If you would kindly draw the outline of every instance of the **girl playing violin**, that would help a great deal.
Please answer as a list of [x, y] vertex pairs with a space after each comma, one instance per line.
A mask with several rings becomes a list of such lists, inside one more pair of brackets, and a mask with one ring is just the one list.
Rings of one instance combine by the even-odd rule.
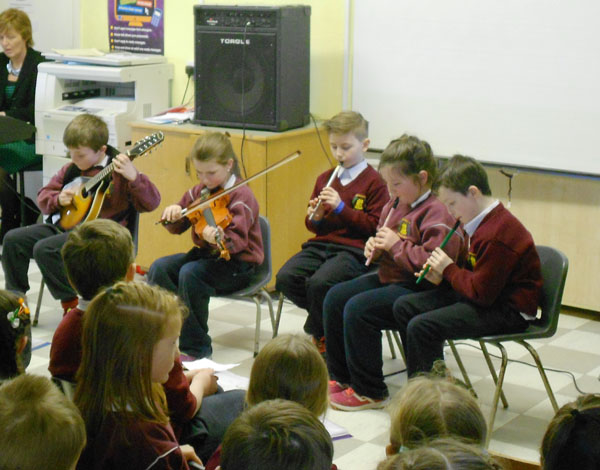
[[[245, 184], [212, 203], [213, 208], [219, 207], [213, 221], [205, 209], [192, 212], [191, 208], [200, 205], [203, 201], [241, 181], [236, 157], [227, 135], [217, 132], [209, 132], [199, 137], [190, 155], [194, 165], [199, 183], [185, 193], [178, 203], [165, 208], [162, 215], [165, 228], [175, 234], [181, 234], [193, 225], [192, 238], [195, 245], [189, 252], [162, 257], [153, 262], [148, 273], [149, 282], [177, 293], [189, 309], [190, 314], [184, 322], [180, 338], [180, 347], [183, 352], [195, 358], [210, 357], [212, 353], [211, 339], [208, 333], [208, 308], [210, 296], [227, 294], [243, 288], [248, 284], [256, 266], [262, 263], [264, 257], [262, 239], [259, 224], [259, 205], [250, 188]], [[189, 215], [184, 216], [184, 208], [189, 208]]]

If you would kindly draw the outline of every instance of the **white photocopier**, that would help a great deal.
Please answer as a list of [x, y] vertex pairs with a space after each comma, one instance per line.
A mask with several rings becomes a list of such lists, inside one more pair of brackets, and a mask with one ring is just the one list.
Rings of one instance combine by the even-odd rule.
[[65, 127], [77, 114], [90, 113], [99, 116], [107, 123], [109, 131], [109, 144], [123, 151], [131, 144], [131, 131], [128, 123], [151, 116], [167, 109], [170, 104], [170, 82], [173, 77], [173, 65], [166, 63], [164, 56], [123, 53], [108, 53], [101, 57], [67, 56], [61, 54], [45, 53], [45, 57], [63, 61], [39, 63], [35, 98], [36, 152], [43, 155], [43, 185], [67, 162], [67, 151], [62, 141]]

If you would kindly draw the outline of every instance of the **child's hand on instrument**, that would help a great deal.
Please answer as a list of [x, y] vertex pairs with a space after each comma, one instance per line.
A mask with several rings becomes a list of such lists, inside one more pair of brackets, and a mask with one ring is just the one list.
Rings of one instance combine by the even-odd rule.
[[426, 263], [430, 265], [430, 273], [433, 271], [440, 276], [442, 276], [444, 269], [448, 266], [454, 262], [441, 248], [437, 247], [432, 253], [428, 259]]
[[341, 202], [341, 198], [336, 190], [330, 187], [324, 187], [321, 192], [319, 196], [323, 203], [327, 204], [329, 206], [333, 209], [336, 209]]
[[374, 237], [369, 237], [369, 238], [365, 244], [364, 253], [365, 258], [369, 259], [373, 254], [375, 250], [374, 239]]
[[388, 227], [381, 227], [378, 231], [374, 239], [374, 248], [382, 250], [389, 251], [393, 245], [397, 243], [400, 239], [400, 238], [396, 231]]
[[315, 198], [310, 200], [307, 208], [307, 216], [310, 217], [314, 212], [319, 200], [318, 198]]
[[136, 178], [138, 173], [135, 167], [129, 157], [124, 154], [120, 154], [114, 157], [112, 161], [114, 165], [114, 171], [120, 174], [129, 181], [134, 181]]
[[[430, 268], [429, 269], [426, 275], [423, 277], [428, 280], [430, 282], [435, 285], [439, 285], [442, 281], [443, 280], [443, 276]], [[420, 271], [414, 274], [416, 278], [419, 278], [423, 273], [428, 265], [427, 266], [427, 262]]]
[[58, 197], [58, 201], [59, 205], [63, 206], [67, 206], [71, 204], [72, 203], [75, 192], [73, 189], [64, 189], [59, 193]]
[[166, 207], [163, 212], [161, 219], [162, 221], [173, 222], [178, 221], [181, 217], [183, 208], [179, 205], [175, 204]]
[[179, 446], [182, 454], [186, 462], [191, 462], [189, 461], [195, 462], [201, 465], [203, 465], [203, 464], [200, 458], [196, 454], [194, 449], [191, 445], [187, 444], [185, 445], [181, 445]]
[[218, 235], [222, 240], [224, 235], [224, 230], [220, 227], [213, 227], [207, 224], [204, 228], [202, 234], [203, 239], [210, 244], [217, 244], [217, 239]]

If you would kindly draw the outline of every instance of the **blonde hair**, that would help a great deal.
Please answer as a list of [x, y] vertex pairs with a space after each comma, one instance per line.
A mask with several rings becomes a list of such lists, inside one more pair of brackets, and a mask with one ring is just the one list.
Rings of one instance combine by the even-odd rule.
[[87, 147], [97, 152], [108, 142], [109, 134], [107, 124], [100, 118], [91, 114], [80, 114], [70, 121], [65, 130], [63, 136], [63, 143], [69, 149], [83, 147]]
[[385, 460], [377, 466], [377, 470], [503, 470], [502, 466], [491, 457], [481, 447], [463, 442], [459, 440], [446, 438], [447, 439], [438, 439], [425, 444], [421, 447], [404, 451]]
[[480, 408], [473, 396], [465, 389], [442, 378], [432, 378], [423, 376], [411, 379], [394, 398], [389, 408], [391, 417], [390, 438], [390, 444], [397, 449], [401, 447], [412, 448], [426, 440], [441, 437], [458, 437], [483, 446], [486, 438], [486, 423]]
[[328, 408], [328, 372], [324, 361], [315, 347], [306, 337], [288, 334], [278, 336], [267, 343], [257, 356], [251, 370], [249, 386], [246, 398], [248, 403], [252, 406], [266, 400], [279, 398], [294, 401], [301, 404], [317, 416], [321, 416]]
[[368, 137], [368, 123], [360, 113], [353, 111], [342, 111], [323, 123], [328, 134], [337, 134], [342, 135], [352, 133], [358, 140], [362, 141]]
[[214, 161], [223, 166], [227, 165], [230, 159], [233, 160], [232, 174], [239, 176], [239, 168], [238, 161], [229, 138], [229, 134], [217, 132], [206, 132], [198, 137], [186, 162], [186, 169], [189, 171], [190, 160], [196, 160], [201, 162]]
[[0, 33], [4, 34], [8, 29], [12, 29], [20, 35], [25, 42], [27, 47], [32, 47], [34, 43], [32, 36], [32, 29], [31, 22], [27, 14], [22, 10], [14, 8], [4, 10], [0, 15]]
[[286, 400], [276, 399], [262, 402], [243, 412], [228, 428], [223, 440], [220, 463], [222, 470], [302, 470], [306, 469], [317, 470], [331, 470], [333, 455], [333, 445], [331, 437], [320, 419], [300, 404]]
[[98, 432], [106, 415], [112, 412], [119, 413], [116, 419], [138, 419], [161, 423], [168, 422], [165, 396], [160, 384], [152, 382], [151, 376], [153, 352], [155, 345], [164, 335], [172, 321], [181, 320], [184, 307], [175, 295], [161, 288], [141, 282], [118, 282], [113, 286], [99, 293], [89, 305], [84, 316], [82, 339], [82, 361], [77, 373], [77, 386], [74, 399], [83, 416], [90, 439]]
[[91, 300], [102, 287], [107, 287], [126, 277], [129, 268], [134, 261], [134, 246], [130, 232], [127, 228], [110, 219], [95, 219], [78, 226], [69, 233], [61, 252], [68, 278], [73, 286], [84, 299]]
[[0, 388], [0, 468], [5, 469], [36, 470], [46, 468], [65, 470], [73, 468], [86, 442], [86, 436], [84, 422], [76, 407], [45, 377], [29, 375], [22, 375], [3, 383]]

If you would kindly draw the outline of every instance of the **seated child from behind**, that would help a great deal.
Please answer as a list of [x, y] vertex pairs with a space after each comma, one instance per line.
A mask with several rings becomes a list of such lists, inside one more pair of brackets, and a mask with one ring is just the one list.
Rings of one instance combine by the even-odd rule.
[[24, 352], [31, 338], [30, 316], [28, 308], [24, 305], [24, 301], [8, 291], [0, 290], [0, 381], [14, 377], [24, 372], [25, 366], [23, 358]]
[[317, 416], [298, 403], [279, 399], [261, 402], [245, 411], [232, 424], [225, 435], [222, 449], [221, 470], [331, 470], [333, 454], [333, 445], [331, 437]]
[[58, 389], [48, 378], [34, 375], [21, 375], [0, 385], [0, 468], [4, 470], [37, 470], [41, 469], [74, 470], [86, 440], [85, 426], [82, 417], [74, 404], [65, 396]]

